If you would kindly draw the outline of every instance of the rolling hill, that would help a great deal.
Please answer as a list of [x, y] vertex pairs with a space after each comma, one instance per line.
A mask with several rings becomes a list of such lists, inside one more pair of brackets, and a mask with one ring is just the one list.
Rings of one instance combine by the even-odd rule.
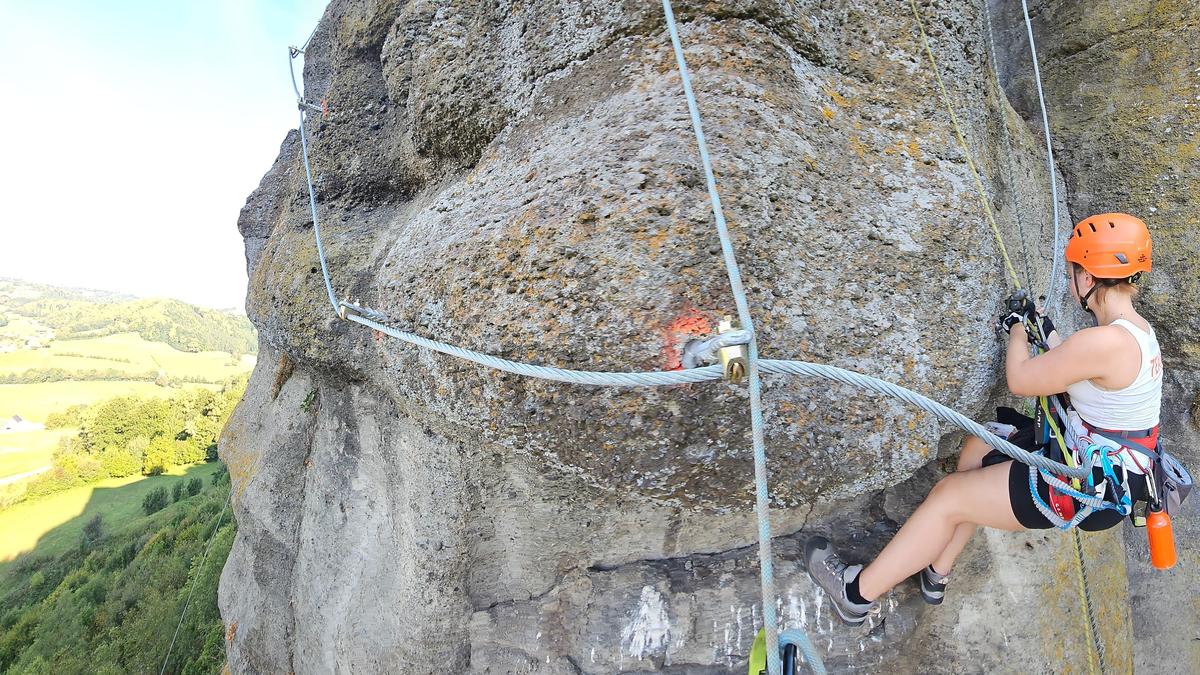
[[[36, 426], [73, 406], [88, 406], [120, 396], [166, 398], [194, 389], [219, 390], [224, 381], [247, 373], [254, 365], [257, 342], [252, 326], [244, 316], [229, 312], [200, 308], [172, 299], [145, 299], [90, 289], [56, 287], [0, 277], [0, 428], [15, 416]], [[20, 433], [0, 432], [0, 482], [0, 501], [9, 498], [39, 471], [47, 469], [60, 442], [78, 430], [60, 425], [53, 429], [23, 429]]]

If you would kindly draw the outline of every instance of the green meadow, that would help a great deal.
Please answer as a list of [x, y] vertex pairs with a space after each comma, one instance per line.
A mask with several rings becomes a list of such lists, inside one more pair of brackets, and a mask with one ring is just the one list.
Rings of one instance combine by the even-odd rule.
[[[52, 425], [47, 429], [0, 433], [0, 673], [159, 673], [172, 641], [175, 645], [166, 672], [216, 674], [224, 663], [224, 628], [217, 609], [216, 592], [221, 570], [237, 528], [227, 507], [229, 476], [215, 456], [220, 431], [240, 398], [253, 363], [256, 338], [246, 317], [163, 299], [140, 300], [81, 289], [65, 289], [0, 278], [0, 426], [16, 415], [28, 422]], [[184, 603], [194, 589], [189, 611], [180, 625]]]
[[[93, 403], [118, 396], [138, 395], [145, 397], [169, 397], [179, 390], [160, 387], [150, 382], [122, 381], [81, 382], [65, 381], [44, 383], [0, 385], [0, 420], [7, 420], [14, 414], [31, 421], [43, 422], [48, 414], [61, 411], [72, 405]], [[185, 388], [197, 388], [218, 389], [220, 385], [200, 384], [186, 384]]]
[[105, 479], [94, 484], [78, 487], [40, 499], [21, 503], [0, 512], [0, 579], [6, 567], [19, 555], [36, 551], [38, 557], [55, 556], [78, 544], [84, 524], [99, 513], [112, 533], [145, 525], [146, 516], [142, 512], [142, 501], [149, 492], [159, 487], [173, 488], [175, 483], [199, 477], [208, 485], [213, 474], [223, 468], [219, 462], [212, 462], [186, 466], [178, 466], [159, 476], [133, 476]]
[[77, 429], [64, 429], [30, 431], [0, 434], [0, 480], [8, 476], [25, 473], [50, 465], [53, 452], [58, 445], [61, 438], [77, 433]]
[[58, 368], [69, 371], [112, 370], [139, 376], [149, 372], [162, 371], [183, 380], [217, 381], [244, 371], [253, 366], [253, 355], [244, 355], [235, 361], [230, 353], [221, 351], [184, 352], [162, 342], [149, 342], [137, 333], [120, 333], [96, 338], [54, 340], [46, 349], [26, 349], [0, 354], [0, 373], [18, 373], [32, 369]]

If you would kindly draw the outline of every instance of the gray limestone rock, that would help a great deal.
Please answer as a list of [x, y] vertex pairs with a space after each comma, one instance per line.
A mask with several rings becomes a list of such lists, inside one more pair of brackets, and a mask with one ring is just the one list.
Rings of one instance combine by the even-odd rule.
[[[576, 387], [501, 374], [383, 337], [333, 316], [322, 280], [294, 133], [241, 214], [250, 276], [246, 308], [262, 340], [259, 364], [220, 444], [234, 480], [239, 533], [222, 578], [220, 600], [233, 672], [728, 672], [742, 670], [761, 622], [746, 392], [723, 382], [645, 390]], [[674, 369], [686, 339], [712, 330], [733, 307], [680, 82], [660, 8], [654, 3], [563, 0], [464, 2], [334, 0], [306, 53], [306, 96], [331, 110], [308, 124], [323, 238], [336, 294], [385, 311], [400, 328], [513, 360], [588, 370]], [[1009, 284], [906, 3], [757, 0], [741, 3], [678, 2], [675, 10], [764, 357], [818, 360], [891, 379], [981, 419], [1001, 397], [1000, 347], [990, 327]], [[839, 626], [799, 565], [803, 540], [819, 531], [860, 560], [875, 555], [953, 460], [961, 434], [899, 403], [824, 382], [768, 377], [765, 388], [780, 615], [786, 626], [806, 626], [833, 671], [897, 668], [909, 673], [1086, 668], [1086, 645], [1070, 627], [1081, 625], [1070, 539], [1049, 533], [979, 535], [965, 554], [947, 604], [930, 611], [907, 584], [891, 594], [879, 619], [855, 631]], [[1048, 177], [1037, 138], [992, 81], [981, 4], [923, 3], [931, 41], [1015, 266], [1034, 288], [1046, 287], [1052, 246]], [[1088, 538], [1087, 551], [1110, 664], [1129, 663], [1131, 628], [1119, 531]], [[1063, 326], [1083, 320], [1065, 308]]]

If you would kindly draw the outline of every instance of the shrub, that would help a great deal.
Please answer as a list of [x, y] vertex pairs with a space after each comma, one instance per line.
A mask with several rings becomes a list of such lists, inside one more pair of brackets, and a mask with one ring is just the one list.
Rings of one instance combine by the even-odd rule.
[[163, 436], [158, 436], [152, 440], [147, 448], [143, 464], [143, 473], [150, 475], [158, 475], [174, 464], [175, 454], [174, 442], [170, 439]]
[[194, 438], [187, 440], [177, 440], [174, 442], [175, 452], [175, 464], [189, 464], [198, 462], [203, 460], [205, 456], [205, 447]]
[[139, 473], [142, 467], [142, 462], [140, 457], [127, 450], [110, 447], [101, 453], [100, 460], [104, 473], [111, 477], [124, 477]]
[[187, 492], [189, 496], [195, 496], [202, 490], [203, 484], [200, 478], [192, 478], [187, 484]]
[[125, 446], [128, 451], [136, 460], [140, 469], [150, 442], [148, 438], [144, 437], [137, 437], [132, 440]]
[[83, 451], [83, 446], [80, 440], [77, 436], [65, 436], [60, 438], [52, 454], [52, 458], [57, 461], [60, 457], [67, 456], [73, 456]]
[[169, 496], [165, 487], [159, 487], [149, 493], [144, 497], [142, 505], [144, 511], [146, 515], [150, 515], [164, 508], [169, 502]]
[[80, 481], [77, 473], [74, 473], [78, 468], [72, 458], [67, 458], [72, 460], [67, 468], [56, 465], [50, 470], [39, 475], [29, 481], [26, 488], [26, 496], [31, 497], [41, 497], [61, 491], [78, 485]]
[[100, 459], [94, 456], [85, 454], [78, 456], [77, 463], [77, 474], [81, 483], [91, 483], [102, 479], [107, 476], [103, 465]]
[[219, 672], [224, 662], [225, 629], [218, 612], [217, 591], [221, 570], [235, 537], [236, 523], [226, 518], [216, 530], [220, 500], [226, 496], [221, 491], [210, 498], [193, 500], [169, 510], [171, 517], [136, 518], [143, 524], [112, 529], [86, 551], [75, 546], [57, 558], [30, 555], [12, 562], [0, 587], [0, 673], [102, 673], [157, 672], [180, 615], [183, 591], [194, 598], [178, 634], [170, 666], [172, 672], [188, 675], [207, 675]]
[[46, 429], [52, 429], [74, 427], [78, 427], [82, 422], [82, 415], [87, 406], [83, 404], [73, 405], [60, 412], [50, 413], [47, 417], [45, 423]]
[[184, 481], [180, 480], [175, 482], [172, 488], [171, 494], [173, 503], [181, 500], [186, 488]]
[[103, 532], [103, 523], [101, 514], [96, 514], [83, 528], [81, 545], [84, 549], [89, 548], [101, 539]]

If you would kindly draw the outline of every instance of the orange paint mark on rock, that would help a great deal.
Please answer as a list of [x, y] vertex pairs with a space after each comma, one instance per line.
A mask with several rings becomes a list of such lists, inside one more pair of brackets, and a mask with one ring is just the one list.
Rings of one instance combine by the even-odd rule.
[[673, 321], [662, 329], [662, 343], [661, 350], [663, 370], [682, 370], [681, 360], [683, 347], [689, 339], [706, 336], [710, 333], [710, 325], [708, 320], [699, 310], [687, 305]]

